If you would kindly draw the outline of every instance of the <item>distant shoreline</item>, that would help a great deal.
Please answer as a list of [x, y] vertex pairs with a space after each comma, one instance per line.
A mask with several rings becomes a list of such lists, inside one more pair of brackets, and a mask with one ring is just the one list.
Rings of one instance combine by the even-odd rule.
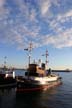
[[[53, 72], [72, 72], [72, 70], [50, 70]], [[25, 69], [15, 69], [18, 70], [27, 70]]]
[[[72, 72], [72, 70], [50, 70], [53, 72]], [[18, 70], [25, 70], [27, 69], [15, 68], [13, 69]], [[0, 67], [0, 70], [4, 69]], [[48, 70], [47, 69], [47, 71], [48, 71]]]
[[72, 70], [52, 70], [52, 72], [72, 72]]

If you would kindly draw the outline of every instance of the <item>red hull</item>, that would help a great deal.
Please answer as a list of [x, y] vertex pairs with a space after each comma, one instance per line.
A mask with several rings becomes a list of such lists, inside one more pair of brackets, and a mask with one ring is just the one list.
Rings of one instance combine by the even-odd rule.
[[38, 86], [33, 88], [33, 87], [24, 88], [26, 87], [23, 88], [21, 87], [22, 88], [17, 88], [16, 92], [17, 90], [17, 93], [30, 92], [41, 91], [45, 91], [49, 89], [59, 85], [63, 83], [61, 81], [57, 81], [57, 82], [50, 83], [47, 85]]

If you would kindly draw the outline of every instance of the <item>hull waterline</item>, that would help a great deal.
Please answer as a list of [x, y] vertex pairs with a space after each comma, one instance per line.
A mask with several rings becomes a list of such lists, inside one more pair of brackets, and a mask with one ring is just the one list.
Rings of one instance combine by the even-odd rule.
[[23, 85], [20, 81], [17, 85], [17, 91], [16, 89], [17, 93], [33, 92], [40, 91], [45, 91], [49, 89], [59, 85], [62, 84], [62, 81], [60, 80], [52, 82], [51, 82], [47, 84], [41, 85], [28, 84], [24, 84], [23, 82]]

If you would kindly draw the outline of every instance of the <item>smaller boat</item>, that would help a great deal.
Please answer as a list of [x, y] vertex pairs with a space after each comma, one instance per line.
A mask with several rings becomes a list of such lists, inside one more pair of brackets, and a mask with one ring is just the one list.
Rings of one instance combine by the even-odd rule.
[[17, 81], [16, 83], [15, 75], [15, 71], [13, 69], [9, 69], [3, 68], [4, 69], [0, 70], [0, 89], [6, 89], [16, 87]]
[[13, 68], [7, 68], [6, 63], [6, 61], [7, 57], [5, 55], [4, 60], [4, 66], [0, 71], [0, 89], [6, 89], [16, 87], [17, 84], [15, 76], [15, 72]]

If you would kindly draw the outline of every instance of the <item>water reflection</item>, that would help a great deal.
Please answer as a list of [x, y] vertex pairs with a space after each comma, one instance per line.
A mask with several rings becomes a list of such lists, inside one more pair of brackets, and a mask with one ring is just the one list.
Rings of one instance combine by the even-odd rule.
[[41, 100], [40, 101], [41, 97], [41, 93], [29, 93], [25, 94], [21, 94], [17, 95], [16, 104], [17, 108], [44, 108], [41, 104], [40, 102]]
[[16, 92], [14, 91], [17, 91], [13, 88], [14, 89], [1, 89], [0, 92], [0, 108], [14, 108], [15, 107], [16, 97]]
[[[52, 108], [49, 103], [49, 105], [48, 106], [48, 101], [49, 99], [50, 103], [53, 98], [52, 96], [56, 94], [58, 92], [54, 89], [50, 90], [46, 91], [48, 92], [44, 91], [46, 92], [38, 92], [32, 93], [34, 92], [30, 93], [24, 94], [26, 93], [22, 94], [17, 94], [16, 99], [16, 104], [17, 108], [31, 108], [29, 107], [34, 108]], [[52, 104], [51, 103], [51, 105], [52, 105]]]
[[16, 93], [15, 89], [8, 89], [10, 90], [6, 89], [4, 90], [0, 90], [0, 108], [31, 108], [29, 107], [34, 108], [53, 108], [50, 103], [52, 101], [53, 97], [53, 95], [57, 94], [57, 89], [52, 89], [47, 91], [39, 92], [24, 93], [16, 94]]

